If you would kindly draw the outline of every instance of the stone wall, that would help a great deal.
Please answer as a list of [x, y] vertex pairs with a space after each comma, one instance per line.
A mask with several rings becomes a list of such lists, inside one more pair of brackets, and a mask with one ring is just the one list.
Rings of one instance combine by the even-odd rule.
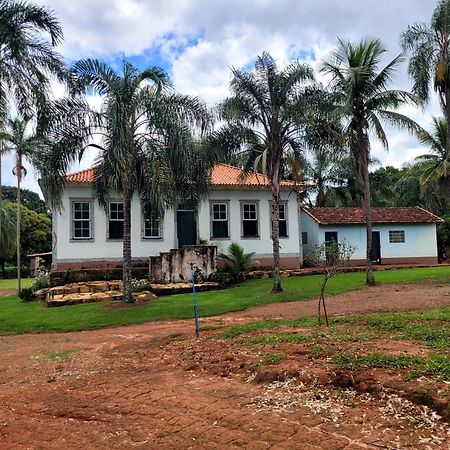
[[157, 283], [166, 283], [189, 282], [191, 279], [191, 264], [197, 269], [206, 277], [216, 271], [216, 262], [217, 250], [216, 246], [204, 245], [191, 245], [178, 249], [174, 249], [168, 252], [164, 252], [157, 256], [150, 257], [150, 266], [149, 271], [151, 281]]

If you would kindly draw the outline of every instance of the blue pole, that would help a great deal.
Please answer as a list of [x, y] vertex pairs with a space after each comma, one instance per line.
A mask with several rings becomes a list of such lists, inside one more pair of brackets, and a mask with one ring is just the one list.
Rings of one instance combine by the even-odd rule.
[[197, 302], [195, 284], [195, 276], [193, 267], [191, 267], [192, 279], [193, 297], [194, 307], [195, 327], [195, 333], [197, 338], [199, 338], [200, 331], [199, 324], [199, 319], [198, 315]]

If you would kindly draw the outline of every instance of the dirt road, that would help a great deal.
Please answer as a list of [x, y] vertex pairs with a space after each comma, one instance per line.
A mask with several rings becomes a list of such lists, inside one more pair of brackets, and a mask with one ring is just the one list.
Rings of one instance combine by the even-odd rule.
[[[437, 436], [427, 441], [430, 432], [408, 426], [393, 416], [382, 424], [379, 406], [368, 400], [364, 407], [317, 410], [311, 405], [319, 399], [306, 399], [295, 407], [279, 411], [261, 406], [271, 401], [266, 387], [245, 381], [242, 377], [210, 372], [207, 366], [200, 370], [189, 367], [190, 351], [204, 352], [206, 365], [212, 331], [205, 332], [199, 342], [193, 337], [191, 321], [177, 321], [63, 334], [31, 334], [0, 337], [0, 449], [107, 449], [111, 448], [172, 449], [224, 448], [267, 449], [357, 449], [398, 448], [390, 446], [380, 447], [379, 442], [397, 442], [403, 448], [448, 448], [448, 436], [442, 429], [428, 430]], [[377, 287], [334, 297], [329, 300], [329, 313], [349, 314], [370, 311], [420, 309], [450, 304], [450, 287], [426, 283], [401, 286]], [[268, 305], [242, 312], [203, 320], [202, 324], [221, 326], [257, 318], [280, 317], [296, 317], [315, 313], [316, 301]], [[231, 358], [224, 343], [223, 354], [215, 357]], [[283, 390], [292, 397], [287, 386]], [[314, 397], [323, 395], [314, 391]]]

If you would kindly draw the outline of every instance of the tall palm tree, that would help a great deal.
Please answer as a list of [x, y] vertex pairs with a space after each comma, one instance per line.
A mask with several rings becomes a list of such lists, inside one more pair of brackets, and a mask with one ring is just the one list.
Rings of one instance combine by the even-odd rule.
[[[64, 62], [60, 56], [55, 52], [54, 48], [63, 38], [62, 27], [52, 11], [48, 8], [23, 1], [11, 0], [0, 0], [0, 129], [4, 127], [12, 103], [16, 109], [25, 115], [32, 115], [33, 107], [41, 108], [48, 99], [48, 93], [50, 89], [49, 76], [54, 76], [60, 81], [67, 81], [67, 73]], [[0, 210], [2, 200], [0, 181]], [[0, 173], [2, 152], [0, 150]], [[47, 35], [49, 40], [44, 39], [42, 35]]]
[[232, 96], [226, 99], [219, 107], [219, 116], [226, 124], [212, 136], [212, 148], [221, 150], [231, 154], [242, 149], [247, 150], [247, 169], [259, 166], [268, 176], [270, 182], [272, 197], [272, 209], [271, 213], [273, 252], [273, 293], [281, 292], [279, 241], [279, 218], [280, 184], [283, 171], [283, 163], [287, 152], [300, 153], [300, 145], [297, 139], [301, 132], [300, 120], [303, 111], [299, 104], [304, 98], [305, 84], [314, 80], [313, 71], [307, 66], [295, 61], [279, 71], [273, 58], [267, 52], [257, 58], [253, 71], [232, 69], [233, 77], [230, 86]]
[[[100, 151], [94, 166], [94, 193], [101, 204], [106, 208], [108, 197], [112, 194], [121, 194], [123, 202], [123, 281], [125, 302], [132, 302], [131, 287], [131, 203], [133, 194], [137, 192], [145, 209], [158, 217], [162, 217], [166, 208], [175, 207], [177, 201], [182, 199], [196, 206], [209, 187], [209, 165], [202, 146], [196, 144], [191, 131], [195, 128], [200, 136], [208, 128], [210, 119], [206, 107], [199, 99], [174, 93], [170, 90], [167, 75], [161, 68], [154, 67], [141, 71], [125, 60], [120, 73], [100, 61], [87, 59], [76, 62], [71, 73], [78, 84], [103, 96], [100, 112], [91, 111], [83, 98], [56, 101], [52, 104], [44, 117], [47, 127], [42, 130], [53, 142], [47, 151], [42, 154], [40, 171], [45, 192], [52, 200], [55, 207], [60, 204], [65, 175], [70, 164], [80, 158], [86, 146], [91, 146]], [[102, 138], [100, 144], [93, 144], [91, 137], [96, 134]]]
[[[413, 92], [425, 102], [429, 102], [431, 86], [438, 94], [441, 107], [447, 123], [447, 128], [450, 129], [450, 0], [440, 0], [435, 9], [430, 24], [418, 23], [408, 27], [401, 35], [401, 42], [404, 49], [412, 52], [408, 68], [409, 74], [413, 81]], [[450, 141], [450, 134], [446, 137]]]
[[363, 207], [365, 214], [367, 233], [367, 246], [366, 251], [367, 267], [366, 280], [367, 284], [375, 284], [372, 266], [371, 256], [372, 248], [372, 226], [371, 199], [369, 181], [370, 142], [370, 133], [373, 132], [387, 150], [388, 142], [382, 122], [412, 131], [417, 131], [418, 127], [415, 122], [394, 110], [408, 102], [417, 103], [417, 98], [408, 92], [390, 89], [391, 76], [402, 60], [402, 55], [396, 57], [380, 70], [380, 61], [382, 56], [386, 51], [379, 40], [362, 41], [356, 44], [340, 40], [337, 48], [332, 54], [331, 59], [323, 62], [321, 71], [330, 77], [330, 87], [335, 93], [337, 102], [335, 112], [345, 120], [351, 160], [356, 179], [362, 188], [363, 196]]
[[424, 130], [419, 134], [420, 139], [423, 144], [429, 147], [430, 153], [421, 155], [415, 159], [415, 163], [420, 169], [422, 173], [420, 181], [423, 186], [429, 186], [433, 183], [437, 183], [443, 197], [449, 201], [450, 195], [450, 143], [448, 137], [449, 133], [449, 129], [445, 118], [439, 118], [433, 117], [433, 129], [431, 133]]
[[0, 133], [0, 139], [4, 144], [4, 152], [14, 152], [15, 162], [13, 173], [16, 177], [17, 181], [17, 194], [16, 201], [17, 205], [16, 214], [16, 244], [18, 293], [21, 291], [21, 254], [20, 250], [21, 210], [21, 183], [27, 171], [23, 164], [25, 159], [34, 166], [39, 149], [44, 143], [34, 134], [29, 134], [30, 119], [15, 118], [7, 120], [7, 126], [5, 131]]

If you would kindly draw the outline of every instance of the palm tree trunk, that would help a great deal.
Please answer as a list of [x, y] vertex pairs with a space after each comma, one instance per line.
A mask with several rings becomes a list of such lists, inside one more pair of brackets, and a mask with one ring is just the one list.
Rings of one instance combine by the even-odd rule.
[[372, 265], [372, 222], [371, 199], [370, 187], [369, 180], [368, 157], [368, 151], [366, 151], [367, 159], [364, 163], [362, 168], [363, 182], [363, 207], [365, 215], [366, 223], [367, 242], [366, 253], [366, 262], [367, 266], [366, 271], [366, 284], [374, 286], [375, 282]]
[[17, 186], [17, 194], [16, 201], [17, 205], [16, 216], [16, 238], [17, 260], [17, 291], [19, 295], [21, 291], [21, 254], [20, 247], [21, 241], [20, 237], [21, 221], [21, 195], [20, 191], [22, 171], [21, 154], [20, 156], [20, 152], [17, 156], [16, 166]]
[[273, 251], [273, 284], [272, 293], [278, 293], [283, 291], [281, 285], [280, 264], [279, 241], [279, 207], [280, 197], [279, 164], [275, 163], [273, 168], [271, 180], [272, 200], [272, 229]]
[[[1, 174], [2, 166], [2, 160], [1, 160], [3, 153], [3, 142], [0, 142], [0, 241], [3, 242], [4, 240], [4, 236], [2, 226], [2, 206], [3, 208], [2, 199], [2, 178]], [[0, 277], [3, 278], [4, 276], [4, 262], [1, 268], [1, 272]]]
[[133, 301], [131, 286], [131, 211], [131, 202], [132, 196], [131, 191], [128, 187], [124, 188], [123, 201], [124, 220], [123, 243], [123, 298], [126, 303], [132, 303]]

